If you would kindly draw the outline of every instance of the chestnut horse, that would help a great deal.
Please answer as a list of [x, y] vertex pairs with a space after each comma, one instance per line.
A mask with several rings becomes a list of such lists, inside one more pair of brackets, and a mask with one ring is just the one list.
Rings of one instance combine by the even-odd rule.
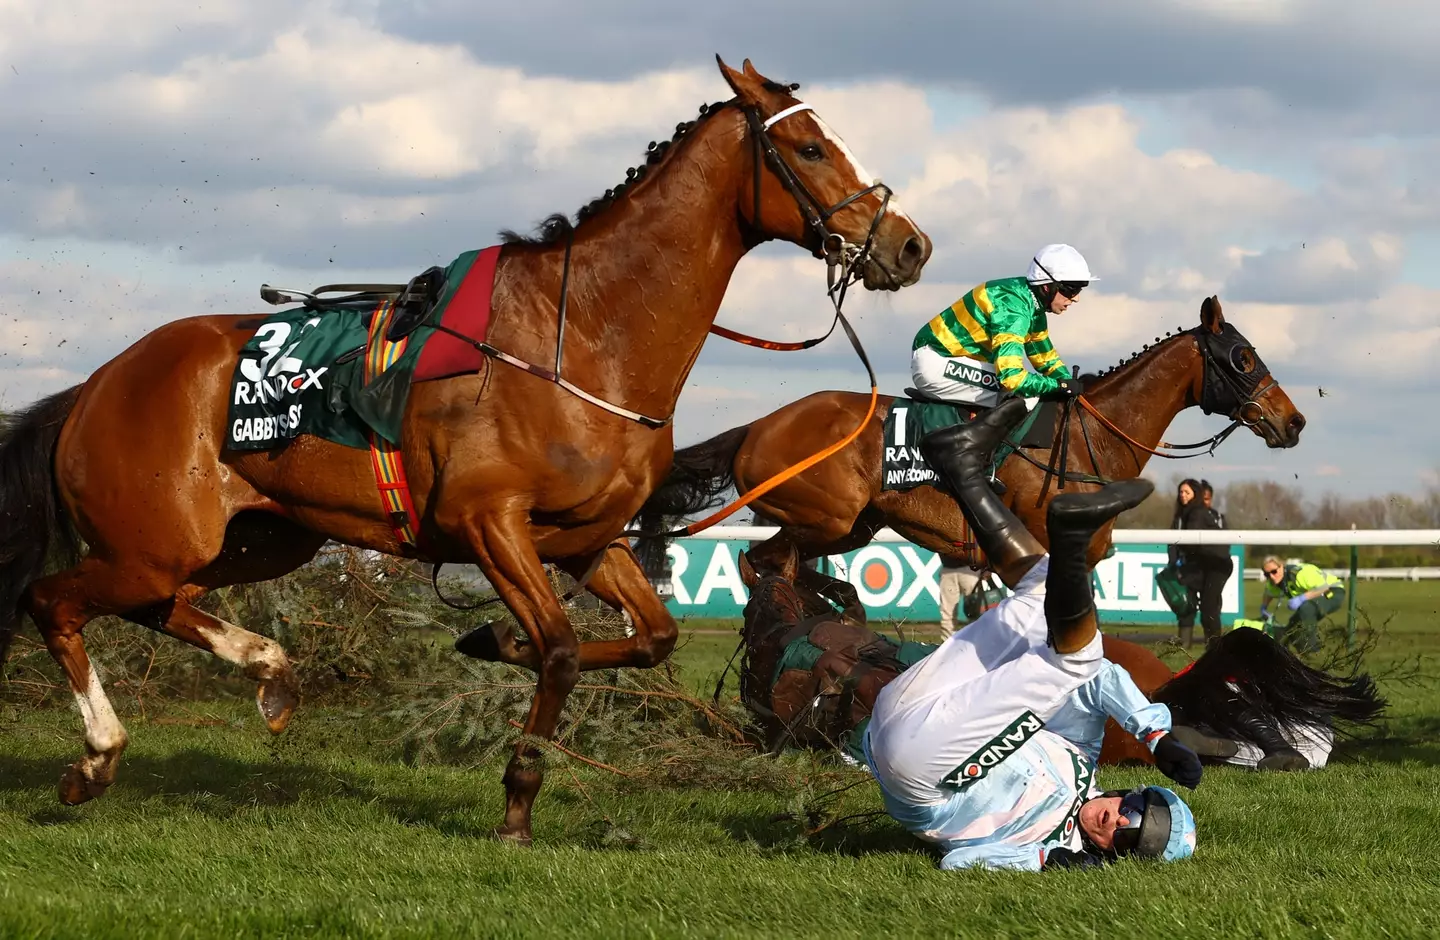
[[[84, 719], [86, 754], [61, 777], [60, 796], [71, 805], [99, 796], [112, 784], [127, 738], [86, 655], [81, 631], [94, 616], [117, 614], [212, 652], [259, 680], [258, 705], [272, 732], [283, 731], [299, 699], [290, 665], [278, 644], [198, 610], [196, 599], [219, 586], [277, 578], [307, 562], [327, 539], [427, 561], [477, 564], [522, 628], [539, 677], [529, 713], [503, 778], [507, 805], [497, 836], [529, 843], [532, 805], [543, 780], [538, 740], [551, 737], [580, 670], [655, 665], [673, 650], [677, 627], [619, 534], [671, 465], [673, 409], [741, 257], [762, 241], [783, 238], [832, 261], [842, 251], [869, 289], [897, 290], [918, 280], [931, 242], [814, 112], [749, 64], [735, 71], [716, 58], [734, 99], [704, 108], [622, 185], [580, 211], [577, 224], [553, 216], [535, 239], [508, 235], [494, 275], [490, 345], [528, 363], [554, 362], [563, 336], [565, 386], [537, 370], [490, 364], [478, 374], [416, 384], [407, 398], [402, 447], [420, 527], [415, 551], [400, 545], [377, 493], [369, 453], [304, 435], [278, 451], [237, 453], [224, 450], [228, 390], [240, 350], [264, 320], [256, 316], [201, 316], [165, 324], [98, 369], [84, 384], [37, 403], [7, 428], [0, 443], [0, 648], [9, 641], [21, 609], [29, 613], [71, 685]], [[580, 644], [544, 568], [548, 561], [577, 575], [594, 570], [589, 590], [631, 616], [633, 637]], [[79, 536], [89, 550], [78, 563], [42, 578], [46, 557]], [[568, 272], [568, 322], [560, 320], [562, 281]]]
[[[1047, 478], [1045, 466], [1068, 435], [1068, 470], [1114, 480], [1138, 477], [1175, 415], [1196, 404], [1248, 426], [1272, 448], [1295, 447], [1305, 421], [1243, 335], [1225, 320], [1218, 297], [1202, 303], [1199, 326], [1178, 333], [1089, 382], [1083, 397], [1101, 418], [1078, 406], [1068, 423], [1057, 428], [1051, 450], [1028, 460], [1012, 455], [999, 470], [1009, 507], [1046, 546], [1045, 511], [1059, 484]], [[868, 544], [876, 532], [887, 525], [908, 540], [948, 558], [966, 558], [964, 518], [951, 494], [927, 484], [905, 491], [881, 490], [883, 422], [895, 398], [886, 396], [864, 432], [849, 447], [769, 491], [750, 505], [781, 531], [748, 551], [750, 561], [760, 573], [775, 573], [794, 549], [802, 560], [848, 552]], [[742, 493], [854, 427], [867, 412], [868, 395], [829, 390], [810, 395], [753, 422], [676, 452], [671, 474], [636, 517], [641, 531], [658, 532], [677, 518], [710, 507], [730, 485]], [[799, 583], [842, 605], [851, 619], [864, 623], [864, 611], [852, 586], [802, 566]], [[1089, 548], [1092, 567], [1106, 553], [1113, 522], [1102, 528]], [[637, 547], [648, 558], [660, 540], [642, 538]]]

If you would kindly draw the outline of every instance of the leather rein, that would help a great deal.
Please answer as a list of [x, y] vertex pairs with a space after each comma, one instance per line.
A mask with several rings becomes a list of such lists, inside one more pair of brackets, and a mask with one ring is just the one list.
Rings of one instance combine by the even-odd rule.
[[[1103, 485], [1114, 482], [1101, 474], [1085, 420], [1085, 412], [1089, 413], [1100, 426], [1127, 444], [1139, 471], [1141, 464], [1133, 452], [1137, 449], [1165, 459], [1184, 459], [1210, 454], [1241, 426], [1252, 427], [1263, 421], [1263, 411], [1258, 399], [1277, 382], [1248, 344], [1236, 343], [1229, 347], [1223, 361], [1215, 348], [1219, 335], [1201, 326], [1184, 332], [1196, 337], [1202, 356], [1203, 367], [1200, 406], [1206, 414], [1223, 413], [1232, 420], [1227, 427], [1203, 441], [1185, 444], [1174, 444], [1162, 441], [1154, 448], [1136, 440], [1104, 415], [1084, 396], [1066, 400], [1063, 405], [1059, 446], [1051, 451], [1051, 460], [1044, 465], [1017, 448], [1015, 452], [1028, 462], [1046, 472], [1046, 478], [1036, 505], [1042, 505], [1053, 478], [1058, 478], [1058, 489], [1063, 491], [1067, 482]], [[1093, 474], [1067, 470], [1071, 417], [1078, 422]], [[1246, 372], [1241, 354], [1248, 351], [1255, 364]], [[1166, 451], [1188, 451], [1183, 453], [1171, 453]]]

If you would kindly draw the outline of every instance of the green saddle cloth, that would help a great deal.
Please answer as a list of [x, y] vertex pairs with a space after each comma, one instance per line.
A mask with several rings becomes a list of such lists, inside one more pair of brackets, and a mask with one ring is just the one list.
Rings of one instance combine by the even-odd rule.
[[370, 318], [378, 313], [375, 301], [327, 305], [322, 309], [305, 306], [281, 311], [266, 318], [242, 349], [232, 377], [224, 447], [239, 451], [277, 448], [306, 433], [352, 448], [368, 449], [372, 432], [398, 447], [408, 394], [421, 353], [480, 252], [472, 251], [460, 255], [444, 271], [443, 289], [419, 325], [410, 330], [402, 352], [391, 351], [388, 362], [368, 385], [365, 381]]
[[[896, 398], [890, 408], [883, 425], [882, 490], [907, 490], [922, 485], [934, 485], [938, 482], [936, 474], [926, 463], [919, 447], [921, 439], [933, 431], [966, 423], [972, 412], [970, 407], [949, 403]], [[1035, 423], [1042, 408], [1036, 406], [997, 449], [994, 456], [993, 469], [997, 471], [1007, 457], [1018, 448]]]

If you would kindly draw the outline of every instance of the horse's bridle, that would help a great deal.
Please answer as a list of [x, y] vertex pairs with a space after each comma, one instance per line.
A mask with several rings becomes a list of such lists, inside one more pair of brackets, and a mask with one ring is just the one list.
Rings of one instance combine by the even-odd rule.
[[[887, 185], [878, 180], [827, 207], [813, 195], [800, 177], [782, 156], [768, 133], [769, 129], [794, 114], [814, 109], [809, 104], [801, 102], [790, 106], [763, 120], [755, 107], [746, 107], [744, 111], [751, 135], [754, 150], [752, 227], [760, 229], [762, 161], [776, 176], [800, 208], [808, 234], [806, 247], [816, 256], [826, 260], [830, 273], [830, 288], [832, 295], [837, 288], [836, 272], [839, 268], [839, 289], [843, 297], [844, 285], [858, 275], [867, 259], [880, 223], [893, 193]], [[826, 225], [837, 213], [864, 197], [877, 192], [881, 194], [880, 205], [873, 217], [864, 244], [856, 245], [846, 241], [843, 236], [830, 230]]]
[[[1086, 411], [1103, 427], [1131, 447], [1165, 459], [1182, 459], [1211, 454], [1240, 426], [1253, 427], [1265, 420], [1259, 398], [1278, 383], [1250, 344], [1233, 340], [1240, 334], [1226, 323], [1218, 334], [1202, 325], [1179, 334], [1195, 336], [1202, 358], [1202, 379], [1198, 404], [1206, 414], [1222, 413], [1232, 420], [1228, 426], [1204, 441], [1186, 444], [1172, 444], [1161, 440], [1156, 448], [1137, 441], [1107, 418], [1084, 396], [1065, 401], [1060, 422], [1060, 444], [1052, 453], [1049, 463], [1044, 466], [1018, 448], [1014, 453], [1045, 471], [1046, 475], [1037, 506], [1041, 504], [1048, 493], [1052, 478], [1058, 478], [1058, 488], [1063, 490], [1067, 481], [1103, 485], [1114, 481], [1101, 476], [1084, 417]], [[1069, 424], [1072, 413], [1079, 422], [1088, 457], [1095, 474], [1068, 471]], [[1255, 364], [1247, 371], [1242, 360], [1247, 352]], [[1233, 338], [1227, 347], [1221, 345], [1221, 337]], [[1169, 453], [1165, 451], [1187, 451], [1183, 453]]]
[[[1223, 413], [1238, 425], [1253, 427], [1264, 419], [1263, 410], [1257, 399], [1276, 384], [1270, 371], [1248, 343], [1231, 342], [1226, 350], [1217, 349], [1221, 338], [1238, 334], [1226, 323], [1219, 334], [1201, 326], [1196, 331], [1204, 363], [1204, 371], [1199, 405], [1206, 414]], [[1242, 361], [1247, 352], [1255, 364], [1247, 371]]]

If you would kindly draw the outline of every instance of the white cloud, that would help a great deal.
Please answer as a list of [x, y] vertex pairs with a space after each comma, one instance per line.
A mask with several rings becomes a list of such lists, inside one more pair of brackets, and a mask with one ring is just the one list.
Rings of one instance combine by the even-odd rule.
[[[636, 43], [632, 62], [609, 77], [557, 75], [555, 57], [478, 56], [459, 29], [431, 41], [343, 0], [125, 4], [12, 0], [0, 7], [0, 133], [7, 165], [0, 183], [0, 238], [10, 260], [0, 267], [0, 397], [12, 405], [81, 378], [146, 330], [172, 317], [215, 309], [254, 310], [260, 280], [302, 287], [342, 280], [393, 280], [492, 241], [497, 228], [524, 229], [550, 211], [574, 209], [620, 179], [650, 139], [664, 139], [702, 103], [729, 95], [708, 56], [686, 56], [680, 66]], [[971, 76], [944, 80], [1014, 104], [961, 120], [936, 104], [915, 63], [884, 69], [857, 63], [844, 84], [811, 81], [793, 58], [755, 56], [760, 68], [806, 82], [802, 94], [935, 239], [935, 255], [920, 284], [898, 294], [852, 293], [848, 307], [889, 392], [904, 387], [912, 335], [926, 320], [981, 280], [1020, 272], [1037, 245], [1062, 240], [1079, 246], [1103, 278], [1050, 326], [1063, 356], [1090, 371], [1110, 364], [1167, 330], [1196, 324], [1202, 298], [1219, 293], [1231, 321], [1249, 337], [1313, 420], [1307, 439], [1324, 443], [1348, 484], [1358, 479], [1343, 436], [1351, 421], [1383, 434], [1387, 416], [1364, 417], [1374, 394], [1433, 387], [1425, 365], [1439, 353], [1438, 292], [1400, 281], [1415, 237], [1440, 230], [1440, 187], [1429, 170], [1440, 147], [1418, 130], [1408, 138], [1337, 139], [1372, 119], [1362, 96], [1346, 107], [1326, 98], [1327, 121], [1287, 112], [1284, 93], [1251, 77], [1227, 82], [1167, 71], [1164, 95], [1049, 105]], [[682, 405], [681, 441], [755, 417], [818, 387], [864, 388], [861, 370], [839, 333], [817, 350], [790, 355], [708, 345]], [[791, 245], [756, 250], [732, 278], [719, 321], [733, 328], [783, 340], [819, 335], [831, 322], [822, 265]], [[1136, 37], [1178, 17], [1257, 30], [1334, 31], [1303, 4], [1194, 0], [1187, 4], [1134, 6]], [[1334, 14], [1366, 44], [1399, 14], [1390, 8]], [[543, 2], [507, 13], [518, 22], [547, 8], [555, 39], [591, 13]], [[1239, 161], [1245, 148], [1279, 147], [1304, 172], [1284, 176], [1263, 160]], [[1094, 62], [1078, 84], [1152, 60]], [[1393, 472], [1435, 462], [1437, 447], [1423, 442]], [[1280, 51], [1267, 68], [1298, 63], [1295, 53]], [[1403, 72], [1408, 53], [1391, 56], [1386, 67]], [[1287, 472], [1289, 456], [1264, 454]]]

